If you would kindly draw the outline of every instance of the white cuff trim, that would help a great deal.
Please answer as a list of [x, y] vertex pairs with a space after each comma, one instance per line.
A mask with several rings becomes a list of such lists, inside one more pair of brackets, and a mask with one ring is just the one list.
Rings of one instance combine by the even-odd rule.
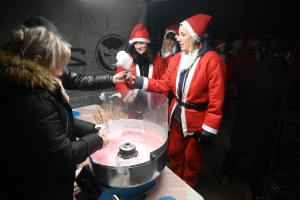
[[143, 88], [140, 90], [146, 90], [148, 87], [148, 78], [143, 77]]
[[204, 130], [208, 132], [216, 135], [218, 131], [217, 129], [214, 129], [204, 124], [203, 123], [202, 127]]
[[164, 58], [169, 57], [167, 56], [174, 54], [170, 51], [165, 53], [164, 53], [163, 57], [164, 55]]

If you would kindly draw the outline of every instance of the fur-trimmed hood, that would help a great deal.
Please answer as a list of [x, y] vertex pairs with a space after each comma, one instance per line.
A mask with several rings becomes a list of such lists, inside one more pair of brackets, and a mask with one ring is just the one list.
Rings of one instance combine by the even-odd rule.
[[19, 89], [33, 89], [38, 87], [49, 90], [49, 91], [54, 92], [57, 87], [57, 83], [52, 76], [49, 70], [35, 63], [30, 60], [23, 59], [19, 56], [13, 55], [9, 55], [3, 52], [0, 55], [0, 82], [8, 84], [11, 88], [13, 85]]

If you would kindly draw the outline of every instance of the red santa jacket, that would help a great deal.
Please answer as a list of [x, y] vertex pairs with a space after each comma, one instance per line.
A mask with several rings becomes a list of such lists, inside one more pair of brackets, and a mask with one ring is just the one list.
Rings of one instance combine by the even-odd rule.
[[164, 55], [163, 61], [165, 62], [166, 66], [168, 66], [170, 59], [175, 55], [173, 53], [169, 52], [165, 54]]
[[[209, 51], [201, 57], [197, 59], [190, 71], [186, 80], [185, 88], [185, 92], [182, 97], [182, 101], [191, 104], [197, 104], [209, 102], [207, 110], [199, 111], [192, 109], [185, 109], [183, 106], [181, 116], [183, 132], [184, 136], [191, 134], [197, 130], [205, 129], [207, 131], [211, 133], [216, 134], [220, 126], [222, 118], [222, 105], [224, 100], [225, 86], [226, 67], [225, 63], [221, 57], [213, 51]], [[170, 103], [169, 116], [172, 116], [177, 101], [176, 97], [179, 78], [180, 73], [178, 69], [180, 63], [181, 53], [176, 53], [170, 61], [166, 72], [160, 80], [156, 80], [149, 78], [144, 80], [144, 89], [159, 93], [164, 93], [171, 91], [175, 94]]]
[[243, 54], [239, 52], [228, 53], [228, 59], [229, 61], [232, 65], [232, 70], [230, 79], [227, 82], [232, 86], [237, 86], [243, 66], [243, 62], [244, 54]]

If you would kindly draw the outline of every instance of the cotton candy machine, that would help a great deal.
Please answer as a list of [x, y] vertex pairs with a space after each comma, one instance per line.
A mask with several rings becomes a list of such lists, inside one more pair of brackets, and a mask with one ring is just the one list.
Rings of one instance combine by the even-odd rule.
[[[88, 199], [112, 199], [118, 195], [122, 200], [126, 199], [130, 199], [153, 186], [155, 184], [155, 180], [160, 174], [164, 168], [166, 163], [166, 155], [168, 132], [167, 126], [168, 106], [168, 100], [165, 96], [155, 93], [130, 90], [131, 91], [109, 92], [105, 92], [100, 95], [101, 103], [101, 112], [106, 113], [109, 119], [103, 121], [104, 129], [100, 133], [110, 139], [110, 143], [104, 148], [96, 152], [89, 157], [89, 163], [76, 179], [78, 185]], [[87, 178], [92, 179], [86, 184]]]

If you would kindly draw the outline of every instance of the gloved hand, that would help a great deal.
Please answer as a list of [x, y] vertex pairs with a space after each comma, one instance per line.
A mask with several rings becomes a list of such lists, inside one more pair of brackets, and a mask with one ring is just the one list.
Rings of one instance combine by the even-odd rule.
[[143, 77], [135, 76], [131, 76], [131, 78], [130, 78], [133, 83], [131, 86], [136, 89], [141, 89], [143, 88], [143, 84], [144, 82]]
[[204, 130], [201, 133], [198, 129], [197, 131], [195, 131], [193, 135], [194, 139], [195, 139], [201, 144], [204, 149], [210, 149], [210, 147], [213, 147], [216, 142], [216, 141], [212, 139], [212, 136], [215, 135]]

